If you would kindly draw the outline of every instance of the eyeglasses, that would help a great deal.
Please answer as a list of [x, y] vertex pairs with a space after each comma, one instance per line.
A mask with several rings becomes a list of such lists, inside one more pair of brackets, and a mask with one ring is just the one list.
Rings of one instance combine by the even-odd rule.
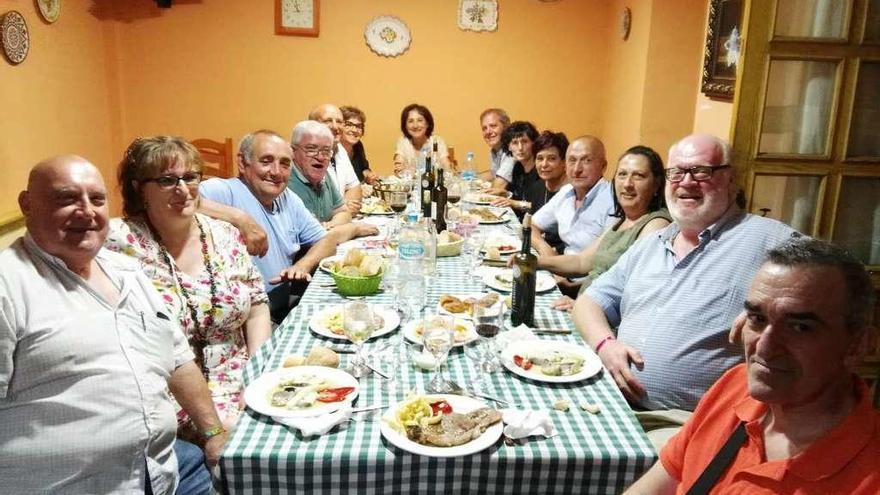
[[344, 123], [344, 127], [350, 129], [358, 129], [359, 131], [363, 133], [365, 128], [364, 124], [362, 123], [356, 123], [352, 121], [345, 121]]
[[202, 172], [188, 172], [180, 176], [174, 175], [165, 175], [153, 178], [142, 179], [141, 182], [154, 182], [158, 185], [160, 189], [167, 190], [173, 189], [178, 185], [180, 181], [184, 182], [185, 186], [197, 186], [200, 182], [202, 178]]
[[305, 146], [301, 147], [307, 157], [315, 157], [322, 156], [326, 158], [332, 157], [334, 153], [333, 149], [329, 147], [320, 147]]
[[731, 165], [727, 164], [714, 167], [702, 165], [686, 168], [672, 167], [665, 170], [665, 174], [666, 178], [669, 182], [676, 183], [683, 181], [686, 175], [690, 174], [693, 180], [699, 182], [706, 181], [710, 179], [716, 171], [731, 168]]

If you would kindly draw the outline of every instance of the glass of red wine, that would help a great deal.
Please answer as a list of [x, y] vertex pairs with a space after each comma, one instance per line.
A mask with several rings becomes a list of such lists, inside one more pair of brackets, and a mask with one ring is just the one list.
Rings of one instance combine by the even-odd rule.
[[480, 368], [487, 372], [495, 372], [499, 369], [497, 355], [498, 351], [495, 342], [495, 338], [502, 328], [502, 316], [503, 312], [500, 303], [489, 307], [484, 307], [477, 305], [474, 308], [473, 319], [476, 331], [480, 338], [483, 349], [484, 360]]

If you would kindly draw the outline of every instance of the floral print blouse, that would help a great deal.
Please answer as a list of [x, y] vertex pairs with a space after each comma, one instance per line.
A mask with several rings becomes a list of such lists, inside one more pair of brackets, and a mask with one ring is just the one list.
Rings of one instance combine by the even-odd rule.
[[[194, 337], [204, 343], [203, 358], [208, 385], [220, 419], [228, 426], [232, 425], [240, 412], [243, 368], [249, 358], [244, 335], [244, 326], [252, 306], [267, 302], [262, 276], [252, 262], [239, 231], [230, 224], [200, 215], [196, 216], [214, 245], [209, 257], [215, 276], [219, 301], [213, 315], [213, 324], [205, 329], [206, 317], [211, 310], [210, 279], [207, 269], [195, 277], [168, 265], [145, 221], [138, 219], [113, 219], [110, 224], [110, 233], [105, 245], [109, 249], [137, 258], [163, 299], [172, 317], [179, 321], [186, 336], [192, 342]], [[178, 286], [177, 275], [196, 306], [201, 336], [192, 335], [196, 329], [185, 299]], [[190, 419], [178, 405], [178, 421], [181, 426]]]

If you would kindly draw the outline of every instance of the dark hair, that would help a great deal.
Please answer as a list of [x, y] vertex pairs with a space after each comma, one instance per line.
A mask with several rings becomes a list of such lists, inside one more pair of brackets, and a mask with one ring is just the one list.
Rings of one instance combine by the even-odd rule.
[[508, 153], [510, 143], [517, 137], [526, 136], [532, 141], [536, 141], [539, 136], [539, 134], [536, 128], [531, 122], [523, 121], [515, 121], [505, 129], [502, 135], [502, 145], [501, 149]]
[[564, 162], [565, 155], [569, 144], [567, 137], [563, 132], [556, 133], [549, 130], [545, 130], [535, 139], [532, 150], [535, 156], [539, 152], [549, 148], [556, 148], [560, 155], [560, 159]]
[[426, 137], [430, 137], [432, 135], [434, 128], [434, 119], [429, 109], [422, 105], [415, 103], [405, 106], [401, 113], [400, 128], [404, 136], [405, 136], [410, 140], [412, 139], [407, 130], [406, 126], [408, 115], [412, 109], [416, 111], [427, 121]]
[[836, 269], [843, 276], [846, 293], [844, 298], [848, 306], [844, 311], [845, 322], [848, 330], [853, 331], [860, 330], [867, 325], [868, 317], [873, 306], [873, 288], [870, 277], [863, 264], [845, 250], [825, 241], [795, 234], [767, 254], [767, 263], [789, 267], [801, 266], [810, 267], [824, 267]]
[[364, 112], [358, 108], [353, 106], [341, 106], [340, 109], [344, 120], [354, 117], [358, 118], [362, 124], [366, 124], [366, 117]]
[[[656, 151], [647, 146], [637, 145], [628, 149], [622, 154], [618, 160], [618, 167], [620, 162], [626, 155], [636, 155], [645, 157], [647, 159], [651, 173], [658, 186], [648, 206], [648, 212], [653, 212], [666, 207], [664, 190], [665, 186], [665, 173], [662, 159]], [[625, 218], [625, 213], [617, 198], [616, 193], [615, 179], [611, 181], [614, 210], [611, 216], [619, 218]]]
[[183, 162], [189, 170], [202, 171], [203, 161], [199, 152], [194, 146], [182, 138], [171, 136], [154, 136], [145, 138], [137, 138], [128, 147], [118, 167], [118, 180], [122, 192], [123, 206], [123, 212], [126, 217], [140, 216], [146, 211], [141, 191], [134, 183], [156, 176], [179, 161]]

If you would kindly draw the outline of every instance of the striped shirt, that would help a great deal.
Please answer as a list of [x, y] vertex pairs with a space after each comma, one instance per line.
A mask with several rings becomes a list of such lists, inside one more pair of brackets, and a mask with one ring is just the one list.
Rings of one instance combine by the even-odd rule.
[[645, 387], [647, 393], [638, 406], [653, 410], [670, 408], [693, 410], [702, 395], [728, 369], [742, 361], [742, 348], [728, 343], [727, 336], [732, 322], [741, 311], [754, 274], [765, 260], [766, 252], [797, 233], [792, 228], [778, 221], [748, 214], [733, 205], [717, 222], [700, 233], [698, 246], [680, 260], [676, 259], [671, 241], [680, 230], [676, 223], [639, 241], [623, 254], [612, 268], [595, 280], [584, 294], [602, 307], [611, 327], [618, 326], [617, 335], [618, 340], [639, 350], [646, 362], [642, 371], [633, 368], [634, 375]]
[[574, 254], [578, 253], [587, 247], [604, 232], [606, 228], [616, 222], [618, 218], [610, 216], [614, 209], [613, 197], [610, 183], [601, 178], [586, 194], [582, 203], [579, 208], [575, 208], [576, 195], [572, 185], [566, 184], [543, 206], [535, 213], [532, 219], [533, 225], [541, 229], [545, 233], [555, 233], [566, 246], [564, 254]]

